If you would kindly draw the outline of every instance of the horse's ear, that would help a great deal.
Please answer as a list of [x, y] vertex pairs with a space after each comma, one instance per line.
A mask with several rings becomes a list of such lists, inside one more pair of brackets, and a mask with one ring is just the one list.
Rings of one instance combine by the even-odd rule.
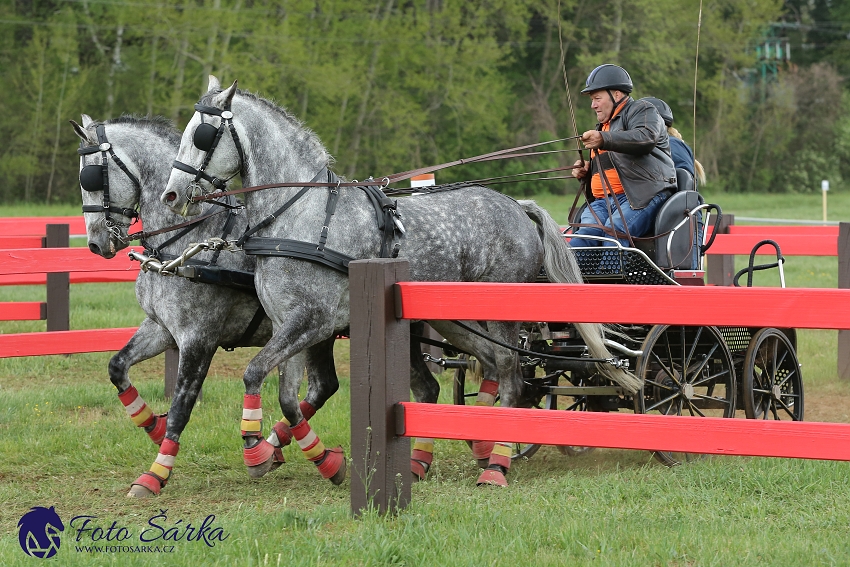
[[[209, 75], [209, 81], [207, 91], [208, 92], [221, 89], [221, 85], [219, 79], [213, 75]], [[201, 93], [204, 94], [206, 93]]]
[[[90, 132], [73, 120], [69, 120], [77, 136], [81, 138], [85, 142], [95, 143], [97, 141], [90, 138]], [[87, 116], [83, 115], [85, 117]]]
[[90, 116], [86, 114], [81, 114], [82, 122], [84, 128], [88, 128], [94, 121]]
[[229, 108], [229, 107], [237, 89], [237, 81], [235, 81], [230, 87], [214, 97], [212, 102], [215, 107], [219, 108]]

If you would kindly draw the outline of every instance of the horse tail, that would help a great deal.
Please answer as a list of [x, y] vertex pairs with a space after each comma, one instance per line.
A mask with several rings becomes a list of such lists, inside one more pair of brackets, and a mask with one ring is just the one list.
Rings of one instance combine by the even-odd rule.
[[[547, 212], [535, 202], [530, 200], [522, 200], [518, 202], [527, 216], [539, 226], [544, 251], [543, 266], [550, 281], [556, 283], [582, 283], [581, 273], [572, 250], [562, 236], [561, 228]], [[614, 357], [604, 343], [604, 326], [593, 323], [576, 323], [575, 325], [585, 342], [593, 358], [607, 359]], [[597, 369], [604, 375], [620, 385], [632, 394], [636, 392], [642, 387], [642, 381], [627, 370], [606, 364], [597, 364]]]

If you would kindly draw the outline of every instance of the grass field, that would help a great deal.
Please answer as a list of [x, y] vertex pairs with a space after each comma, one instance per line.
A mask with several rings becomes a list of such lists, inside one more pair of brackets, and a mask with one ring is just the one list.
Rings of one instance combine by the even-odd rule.
[[[0, 565], [33, 565], [39, 560], [25, 556], [17, 541], [17, 521], [33, 506], [54, 506], [66, 525], [56, 565], [411, 565], [783, 565], [850, 565], [850, 471], [846, 463], [794, 460], [716, 457], [672, 470], [659, 465], [645, 452], [602, 450], [571, 459], [548, 447], [511, 469], [508, 490], [474, 488], [478, 470], [464, 442], [438, 442], [432, 478], [413, 487], [413, 504], [396, 518], [349, 517], [348, 481], [338, 488], [323, 480], [295, 447], [285, 449], [287, 464], [257, 482], [249, 480], [242, 464], [238, 427], [243, 389], [240, 375], [256, 348], [216, 355], [200, 401], [183, 436], [172, 480], [159, 498], [141, 502], [124, 498], [128, 486], [156, 457], [156, 448], [127, 418], [105, 373], [110, 353], [0, 360]], [[807, 420], [850, 422], [850, 385], [837, 381], [835, 331], [800, 331], [799, 357], [804, 369]], [[143, 316], [135, 301], [132, 284], [84, 284], [71, 287], [72, 329], [135, 326]], [[820, 219], [820, 195], [708, 195], [737, 216]], [[327, 446], [348, 445], [348, 343], [340, 340], [335, 356], [342, 389], [312, 421]], [[836, 287], [836, 258], [789, 258], [787, 274], [790, 287]], [[168, 409], [162, 394], [162, 356], [134, 367], [130, 377], [157, 413]], [[93, 532], [82, 532], [78, 543], [70, 519], [95, 515], [88, 527], [126, 529], [127, 541], [92, 541]], [[187, 522], [197, 527], [210, 516], [223, 541], [191, 541], [184, 535]], [[44, 290], [38, 287], [0, 287], [0, 301], [43, 300]], [[61, 208], [0, 208], [0, 216], [76, 214], [77, 206]], [[270, 377], [262, 390], [267, 423], [276, 416], [276, 380]], [[850, 195], [830, 195], [831, 220], [850, 218]], [[562, 223], [571, 199], [546, 196], [538, 200]], [[44, 322], [0, 322], [1, 333], [44, 331]], [[444, 373], [442, 401], [449, 402], [451, 377]], [[160, 553], [141, 551], [140, 545], [160, 546]], [[777, 285], [769, 273], [758, 285]], [[121, 546], [97, 552], [92, 545]]]

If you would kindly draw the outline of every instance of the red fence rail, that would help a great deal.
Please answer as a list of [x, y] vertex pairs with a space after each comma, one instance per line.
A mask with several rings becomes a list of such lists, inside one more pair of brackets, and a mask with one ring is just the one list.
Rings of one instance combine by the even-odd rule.
[[[70, 330], [69, 283], [131, 282], [137, 279], [140, 264], [131, 261], [125, 251], [108, 260], [94, 254], [86, 248], [68, 248], [69, 232], [85, 234], [85, 224], [81, 217], [40, 217], [36, 218], [0, 218], [0, 232], [4, 235], [0, 240], [0, 285], [47, 285], [47, 302], [0, 302], [0, 321], [47, 319], [47, 332], [0, 334], [0, 358], [120, 351], [138, 328]], [[171, 397], [176, 383], [178, 351], [170, 348], [166, 353], [165, 368], [165, 396]]]
[[[452, 407], [409, 403], [409, 365], [402, 355], [408, 353], [410, 318], [447, 319], [604, 322], [850, 329], [850, 290], [647, 286], [418, 283], [408, 282], [407, 261], [395, 259], [351, 262], [351, 397], [352, 511], [357, 514], [370, 505], [385, 513], [405, 507], [410, 499], [409, 436], [421, 437], [608, 447], [719, 454], [850, 460], [850, 425], [683, 417], [608, 414], [592, 412], [549, 412], [511, 408]], [[693, 309], [695, 304], [711, 309]]]

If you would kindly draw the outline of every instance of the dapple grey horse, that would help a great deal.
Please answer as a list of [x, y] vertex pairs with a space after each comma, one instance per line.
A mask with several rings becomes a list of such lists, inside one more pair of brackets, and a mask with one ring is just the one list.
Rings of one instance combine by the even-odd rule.
[[[257, 295], [274, 323], [274, 335], [248, 366], [243, 377], [246, 389], [242, 426], [246, 461], [261, 462], [272, 459], [273, 449], [261, 436], [260, 388], [269, 370], [307, 347], [318, 343], [349, 325], [349, 285], [347, 273], [316, 260], [315, 249], [323, 250], [322, 257], [378, 258], [385, 243], [379, 230], [381, 201], [371, 191], [356, 187], [314, 188], [282, 187], [244, 194], [249, 222], [255, 232], [245, 245], [257, 252], [258, 248], [285, 250], [278, 255], [263, 255], [258, 258], [256, 277]], [[483, 186], [467, 186], [456, 190], [399, 199], [392, 218], [383, 210], [386, 230], [391, 231], [399, 256], [409, 260], [412, 281], [533, 282], [543, 266], [552, 282], [581, 282], [581, 276], [571, 251], [562, 238], [558, 226], [545, 211], [530, 201], [519, 202]], [[252, 94], [237, 90], [236, 83], [224, 90], [216, 78], [211, 76], [209, 87], [185, 129], [175, 165], [161, 200], [172, 210], [188, 216], [198, 214], [202, 208], [191, 198], [225, 186], [228, 180], [240, 174], [244, 186], [332, 179], [327, 170], [333, 160], [316, 135], [283, 108]], [[502, 406], [517, 406], [523, 393], [514, 353], [444, 321], [432, 321], [432, 326], [452, 344], [474, 354], [482, 364], [485, 376], [498, 381]], [[338, 484], [345, 475], [345, 463], [341, 448], [327, 450], [301, 414], [297, 398], [298, 383], [281, 384], [281, 409], [306, 457], [315, 463], [323, 476]], [[510, 464], [510, 443], [497, 444], [478, 483], [506, 485], [505, 474]], [[431, 374], [414, 372], [410, 380], [416, 401], [436, 402], [439, 387]], [[577, 325], [594, 358], [609, 359], [600, 325]], [[486, 333], [504, 343], [517, 344], [520, 323], [493, 321], [486, 323]], [[609, 367], [602, 370], [630, 391], [637, 391], [641, 382], [623, 369]]]
[[[178, 448], [179, 438], [187, 423], [217, 347], [263, 346], [272, 335], [272, 323], [264, 314], [254, 292], [216, 285], [195, 283], [183, 278], [141, 271], [136, 282], [136, 297], [147, 316], [129, 342], [109, 362], [109, 376], [130, 416], [161, 448], [154, 465], [133, 484], [127, 496], [147, 496], [160, 493], [166, 482]], [[179, 147], [179, 133], [170, 122], [160, 118], [123, 117], [100, 123], [83, 114], [82, 126], [71, 120], [75, 132], [81, 139], [81, 176], [83, 205], [93, 211], [85, 214], [89, 248], [94, 253], [110, 259], [128, 245], [127, 233], [133, 210], [138, 210], [148, 232], [184, 223], [185, 219], [168, 211], [157, 201], [170, 173], [170, 165]], [[128, 379], [130, 367], [176, 346], [179, 350], [178, 377], [171, 406], [167, 414], [155, 416]], [[280, 373], [292, 372], [291, 381], [302, 380], [305, 363], [308, 367], [307, 411], [320, 408], [338, 387], [332, 356], [333, 340], [333, 336], [281, 366]], [[192, 243], [224, 235], [229, 213], [224, 209], [212, 207], [220, 212], [193, 226], [145, 238], [146, 247], [157, 250], [161, 260], [178, 255]], [[207, 263], [216, 255], [215, 265], [225, 269], [253, 272], [257, 260], [244, 254], [204, 252], [194, 258]], [[230, 217], [229, 233], [240, 234], [246, 227], [245, 214]], [[104, 154], [107, 158], [106, 184], [104, 188], [102, 162]], [[103, 204], [113, 208], [108, 223]], [[283, 461], [279, 452], [268, 468]]]

